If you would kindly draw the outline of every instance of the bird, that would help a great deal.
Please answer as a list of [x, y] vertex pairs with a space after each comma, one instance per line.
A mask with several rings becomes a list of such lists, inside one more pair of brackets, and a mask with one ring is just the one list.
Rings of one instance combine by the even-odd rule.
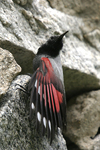
[[34, 59], [33, 60], [33, 74], [29, 82], [28, 87], [28, 93], [30, 93], [30, 117], [32, 120], [33, 116], [35, 110], [36, 118], [36, 126], [37, 130], [38, 130], [40, 123], [41, 125], [42, 134], [43, 136], [46, 132], [51, 144], [55, 136], [55, 131], [59, 128], [63, 129], [66, 124], [66, 104], [65, 89], [64, 85], [63, 72], [60, 57], [60, 52], [63, 46], [63, 38], [66, 34], [69, 31], [67, 31], [60, 35], [52, 36], [48, 39], [46, 43], [45, 43], [39, 48], [37, 53]]

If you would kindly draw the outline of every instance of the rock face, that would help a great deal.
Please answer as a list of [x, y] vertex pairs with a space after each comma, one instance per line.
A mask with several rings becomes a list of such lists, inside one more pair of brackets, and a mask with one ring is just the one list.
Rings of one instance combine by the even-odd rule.
[[49, 142], [45, 136], [43, 138], [40, 133], [37, 133], [36, 128], [36, 123], [34, 118], [33, 122], [30, 122], [29, 115], [29, 100], [27, 95], [20, 91], [16, 85], [17, 84], [15, 83], [20, 84], [23, 86], [29, 81], [30, 77], [26, 75], [20, 75], [22, 76], [18, 76], [12, 83], [9, 89], [4, 97], [2, 101], [2, 104], [0, 108], [0, 148], [1, 150], [8, 149], [6, 150], [15, 149], [34, 150], [32, 149], [39, 150], [52, 150], [56, 149], [63, 150], [67, 150], [66, 145], [66, 143], [62, 136], [60, 131], [59, 130], [58, 135], [55, 136], [55, 139], [50, 146]]
[[6, 92], [10, 85], [12, 81], [15, 77], [17, 74], [21, 72], [21, 68], [20, 67], [16, 62], [14, 59], [14, 58], [10, 52], [6, 50], [3, 50], [1, 47], [0, 50], [0, 97]]
[[77, 16], [83, 20], [85, 24], [84, 25], [85, 29], [87, 26], [88, 28], [87, 32], [89, 32], [95, 29], [99, 29], [100, 31], [100, 14], [99, 16], [100, 12], [100, 1], [98, 0], [93, 0], [95, 1], [90, 0], [86, 1], [87, 0], [66, 0], [68, 1], [64, 0], [63, 1], [61, 0], [62, 1], [57, 0], [53, 1], [54, 0], [48, 0], [51, 7], [56, 8], [56, 9], [61, 11], [70, 15]]
[[[58, 35], [63, 32], [69, 29], [69, 32], [64, 39], [64, 45], [61, 54], [61, 60], [63, 65], [65, 85], [66, 91], [66, 97], [68, 101], [67, 119], [68, 125], [68, 130], [63, 134], [68, 138], [82, 150], [93, 150], [100, 149], [100, 144], [99, 131], [97, 136], [93, 139], [89, 138], [95, 136], [99, 128], [100, 120], [99, 116], [100, 104], [99, 100], [100, 96], [100, 41], [100, 17], [99, 13], [100, 11], [99, 7], [100, 3], [99, 0], [79, 1], [65, 0], [61, 1], [55, 0], [56, 1], [48, 0], [32, 0], [0, 0], [0, 67], [0, 78], [2, 78], [0, 84], [1, 88], [3, 86], [2, 90], [0, 87], [0, 94], [5, 93], [9, 86], [11, 82], [20, 71], [23, 74], [32, 73], [32, 62], [35, 55], [40, 45], [46, 41], [50, 36], [54, 35]], [[1, 134], [3, 138], [0, 146], [3, 149], [11, 149], [15, 148], [22, 149], [23, 145], [25, 146], [24, 149], [35, 149], [32, 143], [30, 135], [31, 131], [27, 117], [28, 117], [28, 111], [26, 113], [22, 113], [26, 111], [25, 103], [19, 101], [21, 96], [18, 92], [12, 93], [12, 86], [15, 90], [13, 83], [3, 99], [1, 97], [1, 103], [3, 103], [0, 109], [0, 127], [5, 126], [5, 131], [0, 129]], [[41, 140], [34, 130], [35, 136], [31, 138], [36, 141], [36, 143], [39, 138], [40, 145], [44, 145], [45, 138]], [[22, 86], [25, 82], [26, 78], [24, 75], [23, 78], [19, 76], [16, 81], [18, 82], [21, 80]], [[52, 147], [46, 145], [45, 148], [50, 149], [60, 149], [56, 142], [55, 146], [51, 148]], [[9, 124], [10, 120], [12, 120], [12, 127], [15, 129], [11, 133], [11, 127]], [[63, 139], [60, 148], [61, 149], [63, 144], [65, 149], [65, 142]], [[14, 112], [13, 105], [18, 114], [11, 113]], [[57, 8], [55, 9], [51, 8], [51, 6]], [[21, 104], [22, 109], [23, 110], [19, 109]], [[39, 149], [38, 145], [39, 143], [35, 146]], [[15, 141], [17, 136], [18, 142]], [[19, 102], [18, 106], [15, 102]], [[10, 112], [8, 116], [6, 112]], [[12, 140], [8, 140], [13, 136]], [[16, 65], [16, 62], [21, 66]], [[26, 130], [28, 131], [24, 130], [24, 125]], [[4, 71], [2, 68], [5, 67]], [[25, 140], [25, 145], [23, 144]], [[9, 134], [5, 134], [9, 132]]]
[[[92, 150], [97, 145], [98, 141], [98, 139], [94, 138], [96, 134], [97, 133], [100, 126], [100, 90], [96, 91], [95, 91], [87, 93], [72, 99], [68, 102], [67, 119], [68, 122], [67, 135], [71, 140], [81, 147], [79, 148], [81, 149]], [[100, 141], [100, 138], [99, 139]]]

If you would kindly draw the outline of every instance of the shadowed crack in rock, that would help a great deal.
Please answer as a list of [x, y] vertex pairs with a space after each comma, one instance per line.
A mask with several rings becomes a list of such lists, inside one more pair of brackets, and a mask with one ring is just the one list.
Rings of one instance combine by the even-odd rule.
[[80, 72], [80, 71], [74, 69], [70, 69], [66, 67], [63, 67], [64, 76], [64, 80], [66, 92], [66, 96], [68, 100], [69, 99], [75, 96], [77, 96], [86, 92], [87, 92], [100, 89], [100, 80], [95, 77], [95, 76]]
[[35, 56], [33, 52], [22, 47], [15, 45], [15, 44], [8, 41], [0, 41], [0, 47], [2, 47], [2, 48], [7, 50], [12, 53], [17, 63], [21, 66], [22, 70], [21, 74], [30, 73], [32, 73], [33, 69], [32, 70], [33, 66], [33, 59]]
[[90, 137], [91, 139], [95, 139], [99, 134], [100, 136], [100, 127], [99, 127], [97, 132], [95, 136], [94, 137]]

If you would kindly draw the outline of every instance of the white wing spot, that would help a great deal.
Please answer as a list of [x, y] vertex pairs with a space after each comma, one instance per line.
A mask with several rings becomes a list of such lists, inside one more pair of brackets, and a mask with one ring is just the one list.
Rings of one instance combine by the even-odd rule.
[[41, 115], [38, 111], [37, 115], [38, 121], [41, 122]]
[[37, 79], [35, 82], [35, 86], [37, 89]]
[[31, 105], [32, 109], [36, 108], [35, 107], [33, 102]]
[[40, 96], [40, 85], [38, 88], [38, 93]]
[[46, 129], [46, 119], [47, 118], [43, 117], [43, 123]]
[[51, 124], [50, 119], [48, 122], [50, 131], [51, 131]]

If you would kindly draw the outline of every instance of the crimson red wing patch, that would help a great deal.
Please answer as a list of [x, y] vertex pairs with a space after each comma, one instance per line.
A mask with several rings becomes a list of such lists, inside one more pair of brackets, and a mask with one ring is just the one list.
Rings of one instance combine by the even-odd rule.
[[49, 137], [51, 142], [54, 137], [55, 129], [58, 127], [62, 128], [65, 122], [66, 104], [65, 96], [64, 93], [64, 89], [63, 85], [61, 81], [54, 73], [53, 68], [49, 59], [45, 57], [42, 57], [41, 60], [40, 66], [33, 75], [28, 86], [28, 91], [31, 91], [31, 95], [30, 102], [31, 106], [30, 111], [30, 117], [32, 118], [34, 109], [36, 112], [37, 119], [36, 122], [36, 128], [38, 129], [40, 122], [42, 125], [42, 133], [44, 136], [44, 134], [47, 129], [47, 133], [48, 139]]

